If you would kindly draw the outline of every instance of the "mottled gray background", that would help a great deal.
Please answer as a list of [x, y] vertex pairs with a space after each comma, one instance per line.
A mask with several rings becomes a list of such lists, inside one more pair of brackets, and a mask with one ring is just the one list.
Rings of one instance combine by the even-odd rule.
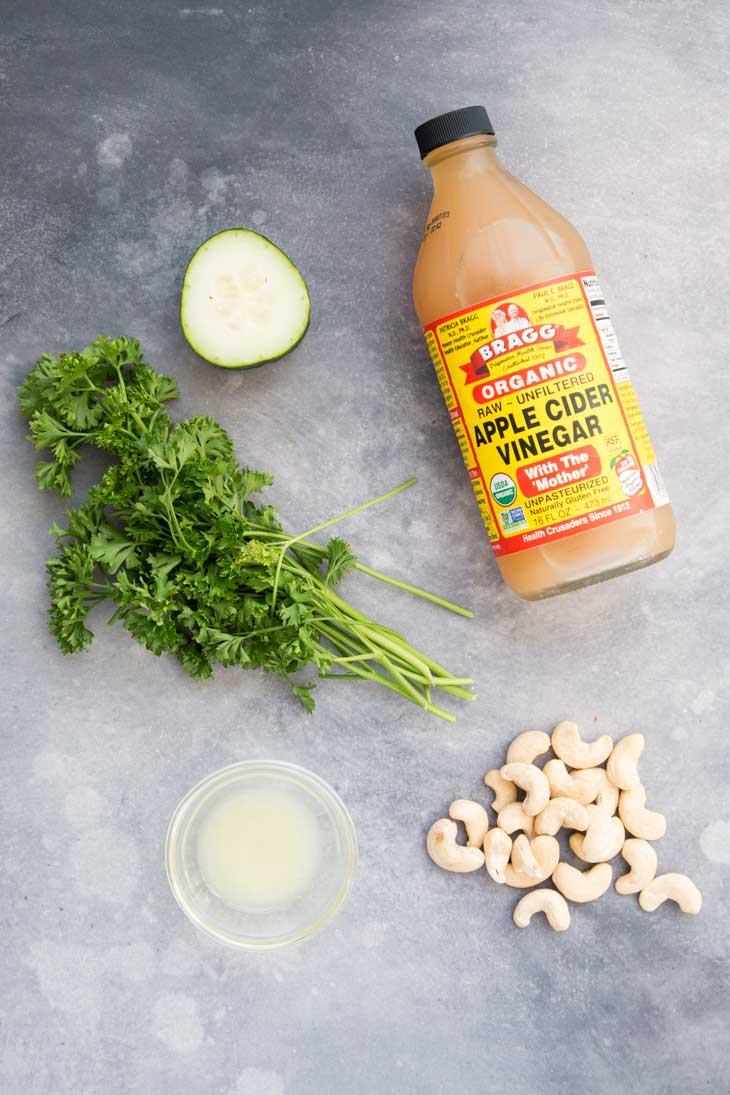
[[[11, 1095], [367, 1095], [459, 1093], [703, 1095], [727, 1092], [730, 857], [727, 532], [728, 356], [728, 9], [721, 3], [602, 2], [291, 2], [184, 7], [178, 2], [3, 2], [0, 17], [2, 124], [2, 701], [4, 727], [0, 780], [2, 903], [0, 1088]], [[479, 703], [462, 706], [454, 729], [368, 687], [320, 687], [316, 717], [306, 719], [279, 681], [227, 672], [213, 684], [193, 684], [171, 660], [154, 658], [101, 619], [91, 652], [64, 660], [45, 630], [44, 561], [60, 500], [37, 493], [13, 391], [40, 352], [83, 346], [100, 332], [138, 335], [152, 362], [181, 381], [180, 411], [217, 415], [235, 436], [241, 460], [276, 473], [272, 495], [295, 532], [417, 474], [416, 488], [344, 530], [363, 559], [473, 606], [469, 622], [355, 576], [345, 592], [477, 684]], [[591, 246], [676, 508], [680, 531], [675, 555], [653, 569], [543, 604], [522, 604], [501, 585], [412, 309], [409, 280], [430, 196], [411, 130], [431, 114], [476, 101], [489, 106], [506, 164], [577, 223]], [[512, 928], [513, 892], [437, 871], [425, 857], [422, 833], [456, 795], [474, 794], [514, 733], [569, 717], [614, 735], [640, 729], [648, 738], [643, 770], [652, 803], [671, 817], [659, 864], [691, 873], [705, 894], [703, 914], [691, 919], [666, 906], [651, 917], [617, 894], [575, 911], [568, 935]], [[236, 758], [281, 757], [314, 768], [340, 791], [352, 810], [362, 846], [356, 886], [336, 925], [307, 945], [266, 956], [238, 956], [199, 938], [175, 905], [164, 876], [161, 845], [176, 800], [195, 780]], [[258, 227], [288, 250], [309, 281], [314, 304], [311, 332], [290, 359], [247, 375], [207, 367], [188, 350], [177, 325], [178, 292], [186, 259], [207, 234], [237, 223]]]

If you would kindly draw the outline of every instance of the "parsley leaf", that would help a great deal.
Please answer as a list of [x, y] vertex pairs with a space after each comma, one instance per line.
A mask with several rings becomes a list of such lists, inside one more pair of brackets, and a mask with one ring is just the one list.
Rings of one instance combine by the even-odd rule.
[[301, 686], [292, 684], [292, 691], [302, 703], [307, 713], [312, 714], [315, 707], [315, 702], [312, 695], [312, 692], [316, 685], [312, 684]]
[[327, 546], [327, 564], [325, 576], [325, 580], [328, 585], [334, 585], [350, 570], [355, 566], [356, 560], [350, 549], [349, 545], [342, 538], [332, 538]]

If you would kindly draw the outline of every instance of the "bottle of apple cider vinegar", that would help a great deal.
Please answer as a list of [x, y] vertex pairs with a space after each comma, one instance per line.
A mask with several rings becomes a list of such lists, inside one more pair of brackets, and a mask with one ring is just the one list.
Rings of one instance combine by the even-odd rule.
[[496, 158], [496, 139], [485, 108], [472, 106], [435, 117], [415, 130], [421, 156], [433, 176], [434, 196], [414, 274], [414, 302], [499, 568], [509, 587], [525, 599], [540, 599], [652, 564], [671, 553], [675, 534], [674, 517], [638, 403], [586, 245], [570, 223], [506, 171]]

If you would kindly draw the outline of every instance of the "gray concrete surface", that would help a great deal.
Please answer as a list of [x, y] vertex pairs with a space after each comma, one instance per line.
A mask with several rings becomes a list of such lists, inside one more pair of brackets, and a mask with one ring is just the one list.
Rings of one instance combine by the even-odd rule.
[[[2, 652], [0, 1088], [9, 1095], [433, 1095], [519, 1091], [529, 1095], [714, 1095], [728, 1091], [728, 907], [730, 872], [727, 531], [728, 327], [728, 8], [716, 2], [494, 3], [207, 3], [4, 2], [0, 21], [2, 129]], [[343, 530], [364, 560], [472, 605], [471, 623], [353, 576], [346, 593], [456, 669], [473, 673], [480, 697], [451, 729], [368, 687], [321, 686], [316, 716], [307, 720], [278, 681], [226, 672], [213, 684], [192, 684], [170, 659], [157, 660], [101, 620], [91, 652], [64, 660], [44, 627], [46, 531], [63, 504], [34, 490], [32, 453], [14, 402], [15, 387], [41, 351], [83, 346], [100, 332], [138, 335], [153, 363], [178, 377], [184, 394], [178, 410], [218, 416], [235, 436], [241, 460], [276, 473], [272, 496], [295, 532], [416, 474], [416, 488]], [[678, 549], [658, 567], [544, 604], [521, 604], [500, 584], [412, 308], [409, 281], [430, 194], [410, 131], [433, 112], [484, 101], [498, 129], [504, 162], [579, 225], [592, 249], [679, 517]], [[551, 726], [561, 716], [616, 734], [640, 729], [648, 738], [643, 770], [653, 804], [671, 817], [659, 863], [694, 876], [706, 899], [697, 919], [666, 907], [651, 917], [612, 892], [596, 905], [576, 909], [568, 935], [512, 928], [513, 892], [440, 873], [425, 857], [422, 834], [455, 795], [480, 794], [481, 778], [519, 729]], [[239, 957], [200, 938], [175, 906], [162, 869], [163, 834], [176, 800], [196, 779], [235, 759], [259, 756], [298, 761], [330, 780], [351, 806], [362, 856], [350, 902], [333, 927], [306, 945], [271, 955]], [[218, 371], [194, 358], [177, 328], [178, 292], [186, 258], [205, 236], [235, 223], [258, 227], [285, 247], [309, 278], [314, 304], [312, 329], [293, 357], [248, 375]]]

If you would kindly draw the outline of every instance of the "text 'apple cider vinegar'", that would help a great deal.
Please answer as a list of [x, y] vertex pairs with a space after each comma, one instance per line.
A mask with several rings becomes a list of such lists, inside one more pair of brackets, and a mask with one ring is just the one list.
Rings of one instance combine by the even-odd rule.
[[651, 444], [586, 245], [571, 224], [507, 172], [495, 157], [496, 138], [484, 107], [474, 106], [444, 114], [417, 127], [416, 136], [422, 158], [433, 175], [434, 196], [414, 275], [414, 302], [497, 561], [506, 583], [523, 598], [543, 598], [651, 564], [668, 555], [674, 545], [674, 517]]

